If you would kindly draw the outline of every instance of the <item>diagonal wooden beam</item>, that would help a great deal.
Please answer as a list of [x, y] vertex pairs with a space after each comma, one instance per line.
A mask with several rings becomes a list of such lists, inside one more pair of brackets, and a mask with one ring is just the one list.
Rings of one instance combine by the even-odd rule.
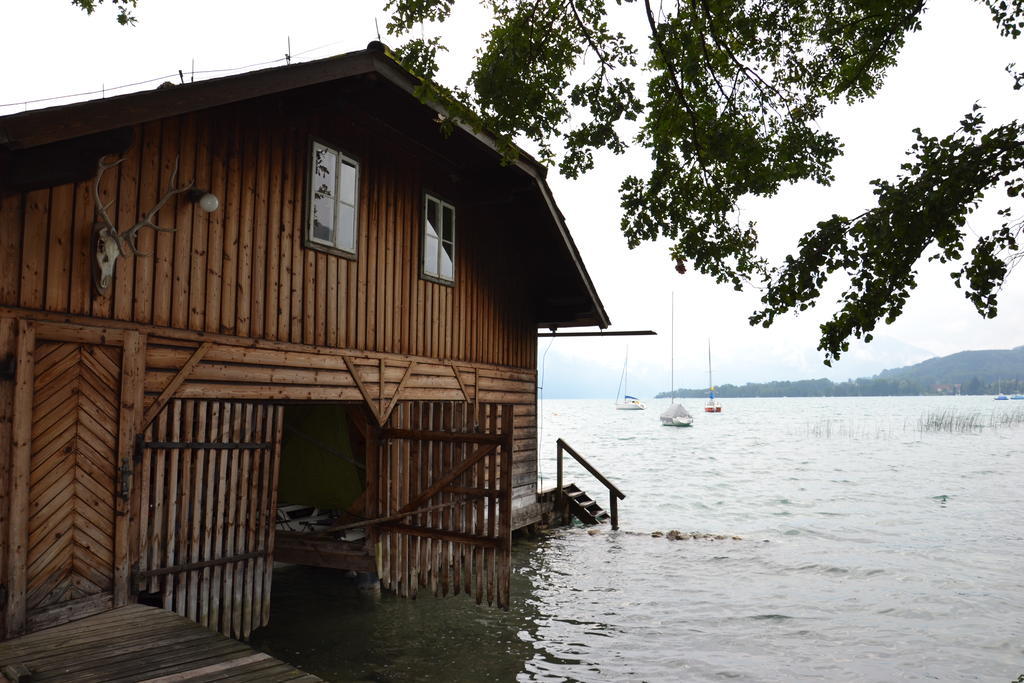
[[480, 377], [479, 368], [474, 368], [474, 380], [475, 384], [474, 393], [474, 403], [473, 410], [474, 428], [479, 430], [479, 413]]
[[[356, 371], [356, 367], [352, 359], [347, 355], [341, 355], [345, 363], [372, 414], [377, 421], [379, 426], [383, 425], [376, 400], [371, 397], [366, 387], [361, 378]], [[383, 381], [383, 374], [380, 379]]]
[[388, 404], [381, 416], [381, 425], [385, 424], [388, 420], [399, 399], [402, 389], [411, 375], [414, 367], [417, 363], [413, 362], [408, 365], [402, 378], [396, 389], [395, 393]]
[[142, 424], [143, 430], [152, 422], [179, 388], [185, 382], [196, 366], [205, 356], [212, 346], [212, 342], [204, 342], [193, 353], [156, 400], [144, 414]]
[[483, 445], [469, 457], [437, 482], [398, 511], [399, 514], [411, 511], [450, 484], [462, 474], [497, 448], [497, 443]]
[[464, 399], [467, 404], [471, 402], [470, 396], [462, 379], [461, 374], [460, 368], [452, 363], [451, 367], [454, 375], [458, 383], [464, 397]]

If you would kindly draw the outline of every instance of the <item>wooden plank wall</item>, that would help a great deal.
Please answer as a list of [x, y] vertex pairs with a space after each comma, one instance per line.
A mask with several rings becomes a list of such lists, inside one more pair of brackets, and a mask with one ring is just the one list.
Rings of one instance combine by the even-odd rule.
[[[93, 222], [92, 180], [0, 198], [0, 305], [137, 322], [143, 324], [280, 341], [527, 368], [535, 368], [536, 325], [525, 286], [507, 286], [511, 280], [535, 277], [509, 229], [515, 226], [514, 206], [481, 204], [450, 163], [419, 148], [415, 142], [365, 116], [324, 113], [285, 117], [274, 103], [256, 101], [140, 125], [122, 163], [101, 177], [100, 200], [114, 202], [108, 212], [124, 230], [155, 203], [170, 183], [176, 158], [179, 162], [178, 185], [191, 180], [221, 197], [221, 209], [208, 215], [180, 196], [166, 205], [155, 221], [175, 233], [139, 232], [138, 250], [152, 255], [121, 258], [109, 296], [95, 297], [91, 294], [90, 238]], [[357, 257], [352, 259], [303, 247], [306, 175], [310, 135], [337, 145], [361, 162]], [[452, 287], [419, 278], [423, 194], [428, 190], [456, 206], [456, 282]]]
[[[147, 445], [137, 469], [135, 489], [137, 517], [132, 520], [131, 561], [143, 579], [136, 588], [158, 595], [163, 607], [228, 636], [245, 638], [269, 620], [273, 539], [275, 527], [277, 482], [283, 407], [237, 402], [175, 399], [162, 410], [146, 433]], [[209, 446], [218, 443], [226, 444], [221, 449]]]

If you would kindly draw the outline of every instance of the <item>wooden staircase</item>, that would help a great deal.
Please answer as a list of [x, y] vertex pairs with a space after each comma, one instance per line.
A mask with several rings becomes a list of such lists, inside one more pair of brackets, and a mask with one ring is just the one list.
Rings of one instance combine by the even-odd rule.
[[562, 493], [566, 501], [569, 512], [585, 525], [593, 525], [606, 522], [610, 518], [610, 514], [605, 510], [574, 483], [571, 483], [562, 487]]
[[[602, 523], [609, 519], [612, 529], [618, 529], [617, 501], [626, 498], [623, 493], [581, 455], [560, 437], [557, 441], [557, 488], [559, 499], [556, 506], [556, 511], [561, 517], [563, 524], [568, 523], [570, 513], [585, 524], [590, 525]], [[574, 483], [563, 484], [563, 457], [566, 452], [603, 484], [609, 492], [609, 511], [606, 511]]]

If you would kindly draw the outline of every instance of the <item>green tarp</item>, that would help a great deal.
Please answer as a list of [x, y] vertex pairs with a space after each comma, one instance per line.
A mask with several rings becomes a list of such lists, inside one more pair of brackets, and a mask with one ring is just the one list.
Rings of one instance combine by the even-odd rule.
[[339, 405], [315, 405], [311, 406], [287, 406], [285, 410], [282, 452], [279, 480], [279, 501], [283, 504], [303, 504], [325, 509], [347, 509], [363, 491], [365, 479], [363, 472], [353, 461], [363, 463], [363, 454], [353, 455], [345, 406]]

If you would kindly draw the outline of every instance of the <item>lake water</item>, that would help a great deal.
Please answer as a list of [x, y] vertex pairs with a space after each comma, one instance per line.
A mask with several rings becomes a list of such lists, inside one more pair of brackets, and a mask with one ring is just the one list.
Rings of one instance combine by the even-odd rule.
[[[503, 613], [463, 598], [404, 600], [365, 593], [334, 572], [296, 567], [277, 571], [271, 625], [256, 634], [253, 645], [332, 681], [775, 681], [1014, 680], [1024, 672], [1024, 427], [988, 425], [1024, 411], [1022, 402], [995, 402], [988, 396], [813, 399], [730, 399], [718, 415], [700, 413], [701, 400], [680, 401], [696, 416], [693, 429], [662, 428], [656, 418], [668, 401], [652, 401], [645, 412], [615, 411], [608, 401], [552, 400], [543, 402], [541, 468], [546, 486], [554, 485], [554, 440], [562, 436], [628, 495], [619, 505], [620, 531], [569, 528], [514, 545], [513, 608]], [[921, 420], [944, 411], [974, 418], [986, 428], [964, 432], [921, 431]], [[579, 468], [567, 467], [568, 475], [605, 505], [604, 489]], [[671, 540], [650, 534], [672, 530], [727, 537], [722, 539]]]

